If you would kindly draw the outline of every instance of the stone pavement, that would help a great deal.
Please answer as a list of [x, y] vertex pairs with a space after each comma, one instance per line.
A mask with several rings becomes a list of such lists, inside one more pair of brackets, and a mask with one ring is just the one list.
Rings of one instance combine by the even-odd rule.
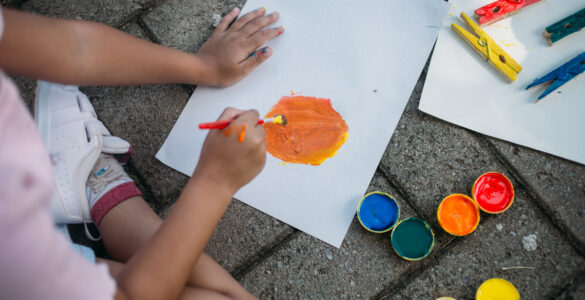
[[[377, 235], [363, 230], [355, 218], [340, 250], [334, 248], [238, 201], [233, 201], [221, 221], [206, 251], [251, 292], [263, 299], [383, 298], [396, 299], [433, 299], [440, 296], [451, 296], [460, 299], [473, 299], [476, 289], [483, 281], [493, 277], [506, 278], [517, 287], [523, 299], [585, 299], [585, 167], [550, 155], [477, 134], [421, 113], [417, 108], [427, 69], [422, 74], [403, 115], [372, 180], [369, 189], [385, 191], [397, 198], [402, 208], [402, 217], [415, 216], [428, 220], [436, 235], [435, 248], [429, 257], [419, 262], [408, 262], [395, 255], [390, 246], [389, 234]], [[152, 207], [164, 217], [171, 208], [187, 178], [157, 161], [154, 156], [173, 126], [194, 87], [178, 85], [119, 87], [87, 87], [82, 89], [90, 98], [99, 116], [114, 134], [131, 141], [136, 150], [127, 169], [139, 184]], [[3, 0], [4, 5], [45, 15], [99, 21], [144, 39], [186, 51], [196, 51], [212, 32], [214, 16], [226, 14], [233, 6], [243, 6], [244, 0], [157, 0], [85, 0], [81, 1]], [[475, 179], [485, 171], [498, 171], [507, 175], [515, 185], [516, 196], [513, 206], [503, 215], [483, 215], [477, 231], [465, 238], [452, 238], [438, 226], [434, 212], [442, 198], [451, 193], [469, 193]], [[34, 95], [34, 81], [22, 78], [15, 79], [29, 105]], [[526, 247], [522, 238], [536, 235], [537, 248]]]

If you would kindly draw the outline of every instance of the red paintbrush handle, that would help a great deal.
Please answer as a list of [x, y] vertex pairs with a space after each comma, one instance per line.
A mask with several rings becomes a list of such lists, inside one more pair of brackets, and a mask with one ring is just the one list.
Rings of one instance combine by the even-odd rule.
[[[212, 122], [204, 123], [199, 124], [199, 128], [202, 129], [223, 129], [227, 127], [231, 122], [235, 120], [236, 119], [233, 119], [229, 120], [225, 120]], [[264, 119], [259, 119], [261, 120], [258, 120], [257, 124], [260, 125], [264, 123]]]

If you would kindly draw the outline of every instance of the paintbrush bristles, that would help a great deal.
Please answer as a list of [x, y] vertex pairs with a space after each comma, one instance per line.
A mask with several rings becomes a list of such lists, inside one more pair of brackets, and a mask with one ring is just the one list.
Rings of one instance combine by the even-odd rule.
[[287, 123], [286, 117], [284, 115], [280, 114], [277, 114], [273, 116], [273, 123], [279, 124], [285, 126]]

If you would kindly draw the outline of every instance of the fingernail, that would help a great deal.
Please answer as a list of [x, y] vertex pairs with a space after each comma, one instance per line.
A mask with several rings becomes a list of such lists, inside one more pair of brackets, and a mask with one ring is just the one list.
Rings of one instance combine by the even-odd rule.
[[274, 19], [278, 19], [280, 15], [279, 12], [276, 11], [271, 14], [276, 18]]
[[281, 35], [285, 30], [284, 26], [280, 26], [278, 29], [278, 31], [277, 36]]
[[263, 48], [258, 52], [260, 52], [262, 56], [268, 56], [272, 55], [273, 51], [273, 49], [269, 47], [265, 47]]
[[264, 7], [262, 7], [257, 10], [261, 11], [261, 14], [264, 15], [266, 11], [266, 8]]
[[234, 7], [232, 10], [232, 14], [233, 13], [239, 10], [239, 8], [238, 7]]

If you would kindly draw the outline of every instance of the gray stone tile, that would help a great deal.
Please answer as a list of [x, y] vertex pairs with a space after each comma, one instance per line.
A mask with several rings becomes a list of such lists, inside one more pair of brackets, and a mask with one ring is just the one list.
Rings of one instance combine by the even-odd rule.
[[563, 293], [559, 295], [555, 299], [562, 300], [578, 300], [585, 299], [585, 279], [584, 274], [582, 274], [580, 279], [575, 280], [575, 284]]
[[48, 16], [70, 19], [80, 19], [100, 22], [115, 27], [119, 27], [137, 16], [145, 10], [155, 4], [155, 0], [114, 0], [82, 1], [71, 0], [63, 1], [53, 1], [31, 0], [24, 3], [22, 7], [24, 10]]
[[579, 239], [581, 243], [585, 245], [585, 199], [585, 166], [563, 159], [524, 147], [511, 144], [497, 139], [489, 138], [489, 140], [496, 148], [513, 166], [526, 181], [530, 187], [546, 204], [552, 213], [565, 224], [572, 233]]
[[[351, 298], [364, 299], [372, 296], [381, 291], [388, 282], [399, 277], [404, 273], [418, 267], [423, 262], [408, 262], [398, 257], [392, 249], [390, 242], [390, 234], [376, 234], [368, 232], [362, 228], [355, 217], [348, 233], [340, 249], [332, 247], [306, 234], [300, 232], [287, 244], [254, 268], [241, 279], [241, 283], [250, 291], [262, 299], [296, 299]], [[378, 190], [383, 191], [396, 196], [395, 192], [378, 173], [372, 181], [368, 191]], [[401, 206], [401, 218], [415, 216], [414, 211], [399, 198], [395, 196]]]
[[[487, 279], [497, 277], [506, 279], [515, 285], [523, 299], [541, 299], [559, 290], [576, 272], [584, 268], [584, 260], [558, 233], [541, 211], [529, 200], [525, 191], [520, 189], [511, 210], [499, 215], [484, 218], [475, 232], [453, 244], [437, 261], [404, 287], [389, 291], [384, 296], [391, 299], [434, 299], [440, 296], [449, 296], [459, 299], [473, 299], [478, 286]], [[536, 244], [531, 244], [529, 238], [533, 234], [536, 238]], [[511, 267], [527, 267], [532, 269], [523, 269], [519, 268], [504, 270]]]
[[[157, 160], [154, 156], [167, 136], [187, 101], [189, 96], [183, 89], [176, 85], [153, 85], [151, 86], [102, 87], [86, 87], [82, 89], [88, 96], [93, 104], [98, 116], [113, 134], [125, 139], [133, 145], [134, 151], [131, 162], [136, 169], [136, 173], [151, 190], [155, 199], [146, 199], [150, 201], [176, 198], [187, 181], [187, 177], [171, 169]], [[166, 203], [157, 203], [159, 208]]]
[[169, 0], [159, 5], [150, 12], [142, 17], [142, 20], [160, 43], [167, 46], [185, 51], [192, 52], [196, 51], [207, 39], [213, 31], [214, 15], [219, 15], [223, 16], [236, 6], [242, 7], [245, 1], [241, 0], [228, 0], [224, 1], [202, 0], [194, 0], [190, 1], [180, 0]]
[[206, 253], [214, 259], [230, 272], [235, 273], [246, 267], [247, 263], [261, 259], [261, 255], [266, 251], [275, 246], [295, 231], [292, 227], [237, 200], [233, 199], [217, 227], [206, 248]]

